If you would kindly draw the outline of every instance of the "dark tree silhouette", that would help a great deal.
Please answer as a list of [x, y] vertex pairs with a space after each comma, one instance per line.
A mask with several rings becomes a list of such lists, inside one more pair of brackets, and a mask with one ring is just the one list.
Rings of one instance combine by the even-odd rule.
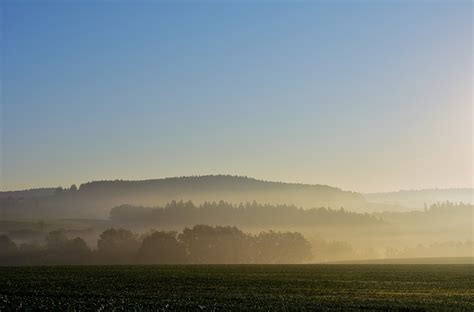
[[45, 239], [47, 249], [56, 249], [61, 248], [65, 246], [68, 240], [67, 236], [66, 235], [63, 230], [54, 230], [56, 231], [49, 232]]
[[240, 263], [251, 262], [250, 258], [252, 241], [250, 236], [244, 233], [236, 227], [224, 227], [220, 226], [214, 227], [206, 225], [196, 225], [191, 229], [186, 227], [179, 237], [188, 251], [190, 256], [190, 261], [194, 263]]
[[18, 249], [16, 245], [8, 236], [4, 235], [0, 235], [0, 264], [14, 264], [14, 259], [18, 252]]
[[137, 253], [136, 262], [140, 264], [182, 264], [187, 262], [187, 255], [184, 246], [177, 240], [177, 232], [156, 231], [144, 238], [142, 244]]
[[310, 260], [312, 256], [311, 253], [311, 246], [301, 234], [288, 232], [285, 233], [269, 231], [260, 233], [255, 239], [255, 245], [256, 259], [258, 263], [284, 264], [299, 263]]
[[236, 227], [222, 226], [197, 225], [192, 228], [185, 228], [182, 233], [163, 231], [155, 231], [145, 236], [141, 243], [136, 233], [123, 229], [107, 229], [101, 234], [97, 244], [97, 251], [91, 251], [83, 239], [77, 237], [70, 240], [63, 230], [51, 231], [46, 237], [43, 245], [33, 244], [22, 244], [18, 249], [13, 241], [6, 236], [0, 236], [0, 264], [33, 265], [70, 265], [93, 264], [182, 264], [186, 263], [201, 264], [230, 264], [253, 263], [300, 263], [310, 260], [311, 256], [310, 245], [300, 233], [263, 232], [258, 235], [253, 235], [243, 232]]
[[57, 265], [64, 264], [85, 264], [90, 262], [91, 251], [83, 239], [78, 237], [70, 240], [61, 229], [56, 231], [53, 231], [48, 234], [45, 240], [46, 241], [45, 248], [39, 250], [33, 251], [31, 262], [39, 262], [39, 264]]
[[123, 229], [116, 229], [112, 228], [105, 231], [101, 234], [97, 244], [97, 253], [101, 262], [112, 264], [126, 264], [131, 262], [135, 255], [140, 245], [138, 238], [138, 235], [130, 231]]

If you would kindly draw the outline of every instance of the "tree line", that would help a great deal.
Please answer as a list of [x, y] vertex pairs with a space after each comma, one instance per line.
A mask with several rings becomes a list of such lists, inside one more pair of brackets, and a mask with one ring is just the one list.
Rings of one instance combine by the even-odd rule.
[[465, 228], [471, 231], [474, 212], [474, 204], [456, 203], [447, 201], [430, 205], [430, 207], [425, 207], [423, 211], [418, 211], [394, 212], [386, 211], [372, 214], [383, 220], [393, 224], [411, 225], [417, 227], [429, 227], [436, 228], [450, 226], [457, 228]]
[[81, 237], [68, 238], [62, 230], [51, 231], [46, 237], [43, 244], [30, 243], [17, 245], [6, 235], [0, 235], [0, 265], [88, 265], [163, 264], [242, 264], [246, 263], [263, 264], [302, 263], [312, 260], [311, 247], [307, 240], [298, 232], [280, 232], [268, 231], [253, 235], [242, 231], [236, 227], [224, 226], [195, 225], [191, 228], [185, 228], [182, 232], [153, 230], [141, 235], [122, 228], [111, 228], [104, 231], [100, 236], [97, 242], [97, 248], [90, 249]]
[[166, 226], [173, 225], [190, 225], [198, 223], [209, 224], [230, 224], [247, 227], [255, 226], [259, 227], [292, 226], [306, 226], [340, 224], [365, 225], [377, 224], [381, 222], [379, 218], [369, 215], [347, 211], [342, 208], [338, 209], [324, 208], [303, 209], [292, 205], [281, 205], [261, 204], [256, 202], [236, 204], [223, 201], [215, 202], [207, 202], [197, 205], [190, 201], [172, 201], [162, 207], [148, 207], [129, 205], [123, 205], [112, 208], [110, 214], [110, 219], [116, 224], [133, 224]]

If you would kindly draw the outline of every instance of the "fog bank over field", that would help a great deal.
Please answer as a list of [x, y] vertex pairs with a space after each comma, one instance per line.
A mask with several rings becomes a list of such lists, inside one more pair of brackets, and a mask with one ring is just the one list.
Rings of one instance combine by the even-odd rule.
[[[312, 251], [310, 256], [297, 260], [309, 263], [318, 262], [373, 259], [457, 257], [474, 257], [473, 240], [474, 206], [469, 200], [471, 189], [404, 191], [394, 193], [362, 194], [323, 185], [312, 185], [263, 181], [245, 177], [218, 175], [214, 176], [185, 177], [138, 181], [97, 181], [67, 188], [46, 188], [22, 191], [0, 192], [0, 235], [4, 235], [4, 243], [19, 252], [15, 257], [25, 263], [52, 263], [71, 260], [61, 258], [60, 253], [65, 250], [78, 250], [86, 260], [90, 253], [95, 254], [100, 236], [110, 228], [123, 229], [133, 232], [137, 240], [134, 246], [142, 245], [144, 238], [157, 231], [164, 243], [189, 228], [208, 229], [215, 227], [211, 236], [228, 232], [238, 234], [239, 240], [229, 240], [219, 252], [223, 262], [272, 262], [276, 259], [229, 258], [225, 251], [241, 239], [255, 251], [262, 233], [296, 233]], [[52, 238], [59, 239], [62, 247], [58, 249], [50, 244]], [[147, 262], [162, 261], [154, 256]], [[41, 256], [43, 260], [36, 262], [36, 256]], [[160, 243], [156, 247], [166, 250]], [[238, 227], [239, 231], [229, 230]]]

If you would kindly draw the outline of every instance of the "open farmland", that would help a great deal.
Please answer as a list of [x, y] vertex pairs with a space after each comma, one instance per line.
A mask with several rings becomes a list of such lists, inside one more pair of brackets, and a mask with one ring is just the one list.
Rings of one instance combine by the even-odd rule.
[[373, 310], [470, 311], [474, 311], [474, 265], [206, 265], [194, 266], [111, 266], [55, 267], [0, 267], [0, 310], [35, 309], [78, 310], [160, 310], [164, 311], [181, 310], [202, 311], [257, 310], [261, 311], [284, 310]]

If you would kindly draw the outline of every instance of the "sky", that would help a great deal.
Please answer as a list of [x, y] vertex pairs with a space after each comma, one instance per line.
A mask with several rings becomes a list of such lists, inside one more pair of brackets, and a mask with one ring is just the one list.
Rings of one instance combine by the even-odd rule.
[[1, 1], [1, 101], [0, 190], [72, 185], [94, 180], [126, 179], [130, 180], [220, 173], [255, 177], [259, 179], [332, 185], [347, 190], [366, 192], [432, 188], [473, 187], [474, 170], [472, 81], [473, 73], [473, 5], [471, 1], [191, 1], [7, 1]]

